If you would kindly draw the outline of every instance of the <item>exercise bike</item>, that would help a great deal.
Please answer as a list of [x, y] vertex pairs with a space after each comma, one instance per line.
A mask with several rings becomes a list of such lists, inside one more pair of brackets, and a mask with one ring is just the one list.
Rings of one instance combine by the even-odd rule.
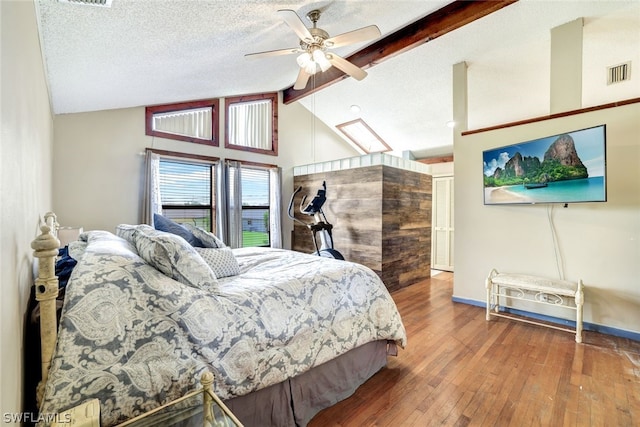
[[[332, 230], [333, 226], [328, 221], [322, 209], [322, 207], [326, 200], [326, 182], [323, 181], [322, 186], [312, 200], [305, 206], [304, 205], [307, 195], [303, 196], [300, 205], [300, 212], [309, 216], [313, 216], [315, 222], [311, 223], [306, 223], [298, 219], [293, 215], [292, 210], [293, 202], [296, 195], [302, 190], [301, 186], [296, 189], [291, 197], [288, 210], [288, 215], [292, 220], [305, 226], [312, 232], [314, 244], [316, 251], [314, 255], [342, 260], [345, 258], [338, 251], [333, 248]], [[317, 234], [320, 234], [321, 245], [318, 248]]]

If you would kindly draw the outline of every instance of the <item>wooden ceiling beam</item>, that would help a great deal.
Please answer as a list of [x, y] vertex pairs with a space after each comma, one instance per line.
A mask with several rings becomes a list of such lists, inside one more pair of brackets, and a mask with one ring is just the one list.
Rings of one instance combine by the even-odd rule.
[[431, 157], [420, 159], [416, 159], [416, 161], [425, 164], [431, 164], [442, 163], [453, 162], [454, 160], [454, 156], [452, 155], [446, 155], [448, 156]]
[[[503, 0], [473, 1], [457, 0], [430, 14], [386, 36], [346, 58], [348, 60], [361, 68], [366, 69], [461, 27], [518, 1], [516, 0]], [[329, 70], [312, 76], [306, 88], [301, 90], [294, 90], [292, 86], [283, 91], [283, 103], [289, 104], [348, 77], [347, 75], [335, 67], [331, 67]]]

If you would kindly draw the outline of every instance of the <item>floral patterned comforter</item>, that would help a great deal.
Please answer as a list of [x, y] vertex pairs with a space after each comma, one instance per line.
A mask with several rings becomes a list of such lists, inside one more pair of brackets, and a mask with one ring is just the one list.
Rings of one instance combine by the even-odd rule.
[[42, 413], [59, 412], [96, 396], [101, 402], [102, 426], [113, 425], [177, 398], [196, 386], [201, 374], [209, 369], [215, 376], [214, 390], [222, 400], [246, 394], [293, 377], [367, 342], [383, 339], [392, 340], [402, 347], [406, 345], [406, 334], [398, 311], [386, 288], [375, 273], [362, 265], [289, 251], [264, 248], [234, 249], [240, 269], [240, 275], [218, 279], [219, 291], [214, 293], [182, 284], [166, 276], [144, 261], [130, 243], [108, 232], [86, 232], [87, 246], [68, 283], [57, 343], [41, 409]]

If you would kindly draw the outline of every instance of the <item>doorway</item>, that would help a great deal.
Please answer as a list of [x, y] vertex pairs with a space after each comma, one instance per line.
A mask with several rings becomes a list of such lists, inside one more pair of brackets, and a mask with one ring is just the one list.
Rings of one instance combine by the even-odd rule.
[[447, 176], [439, 176], [433, 178], [432, 213], [432, 253], [431, 266], [433, 270], [454, 271], [454, 178], [452, 174]]

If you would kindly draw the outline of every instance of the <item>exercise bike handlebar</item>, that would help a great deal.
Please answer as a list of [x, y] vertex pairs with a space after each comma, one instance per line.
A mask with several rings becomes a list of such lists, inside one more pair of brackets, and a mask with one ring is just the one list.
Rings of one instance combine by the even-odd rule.
[[[312, 216], [319, 214], [324, 215], [322, 208], [326, 200], [326, 183], [324, 180], [322, 183], [322, 187], [308, 204], [305, 207], [305, 202], [307, 199], [307, 195], [303, 195], [299, 208], [301, 213]], [[302, 191], [302, 186], [299, 186], [294, 192], [291, 197], [288, 209], [288, 216], [292, 219], [301, 223], [303, 222], [295, 218], [292, 212], [293, 205], [293, 201], [298, 192]]]
[[288, 208], [288, 216], [293, 220], [306, 226], [307, 224], [300, 220], [296, 218], [292, 212], [293, 202], [296, 195], [298, 193], [302, 190], [302, 186], [299, 186], [294, 192], [290, 198], [290, 202]]

